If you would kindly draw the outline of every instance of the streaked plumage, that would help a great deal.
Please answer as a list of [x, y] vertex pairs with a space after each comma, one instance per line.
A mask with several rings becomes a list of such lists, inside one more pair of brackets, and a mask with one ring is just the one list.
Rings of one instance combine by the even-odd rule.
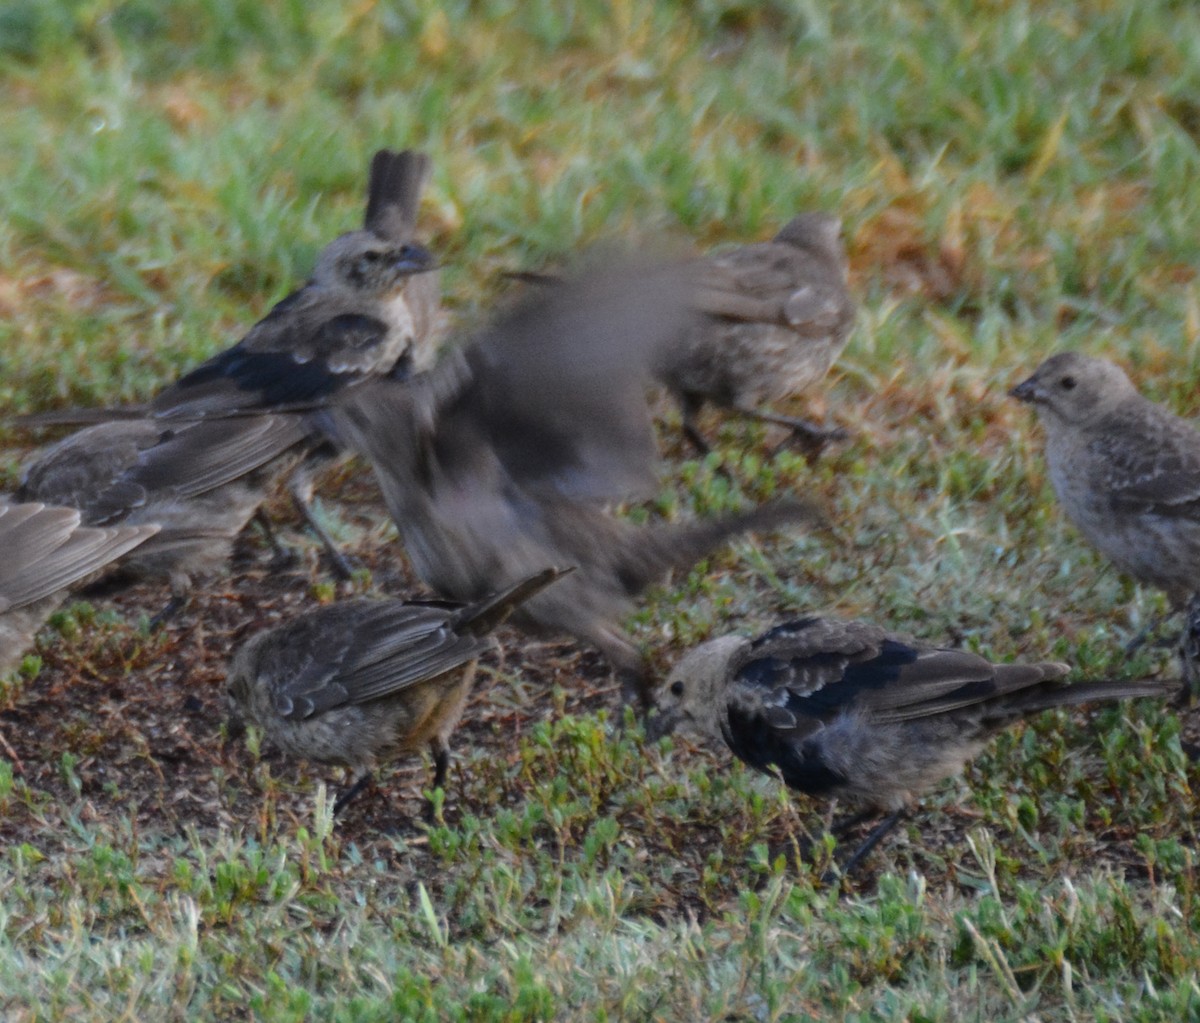
[[1092, 544], [1123, 571], [1140, 581], [1165, 591], [1178, 610], [1200, 586], [1200, 430], [1139, 394], [1122, 369], [1110, 362], [1068, 351], [1047, 359], [1031, 377], [1012, 390], [1011, 395], [1034, 406], [1046, 434], [1045, 452], [1051, 482], [1066, 514]]
[[[235, 712], [261, 727], [269, 739], [287, 754], [324, 763], [348, 766], [360, 781], [383, 762], [429, 746], [436, 761], [435, 785], [443, 785], [449, 754], [448, 740], [459, 719], [471, 687], [476, 659], [494, 645], [490, 633], [507, 619], [514, 609], [564, 574], [556, 570], [544, 570], [499, 594], [473, 604], [357, 599], [318, 608], [250, 639], [235, 655], [228, 674], [228, 693]], [[349, 793], [339, 800], [338, 809], [348, 801]]]

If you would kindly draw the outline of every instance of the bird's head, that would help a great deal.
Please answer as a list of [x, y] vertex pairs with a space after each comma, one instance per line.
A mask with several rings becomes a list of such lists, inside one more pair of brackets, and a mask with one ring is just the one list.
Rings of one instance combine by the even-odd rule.
[[411, 276], [436, 270], [437, 266], [432, 254], [422, 246], [411, 242], [399, 243], [386, 241], [370, 231], [360, 230], [341, 235], [322, 250], [312, 276], [313, 282], [321, 287], [347, 289], [368, 299], [386, 299]]
[[1050, 357], [1028, 378], [1009, 392], [1010, 396], [1033, 405], [1041, 417], [1070, 425], [1085, 426], [1110, 412], [1138, 393], [1122, 369], [1111, 362], [1074, 352], [1064, 352]]
[[653, 739], [680, 730], [718, 741], [722, 740], [721, 717], [725, 712], [727, 691], [733, 662], [746, 649], [747, 641], [743, 637], [732, 635], [711, 640], [688, 652], [674, 667], [663, 684], [654, 694], [648, 733]]

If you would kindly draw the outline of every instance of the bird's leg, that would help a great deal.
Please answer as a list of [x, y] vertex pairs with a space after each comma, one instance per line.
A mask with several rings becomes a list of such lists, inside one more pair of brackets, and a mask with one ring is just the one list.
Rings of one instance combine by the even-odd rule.
[[700, 430], [696, 422], [698, 414], [704, 402], [692, 395], [685, 394], [680, 396], [679, 400], [682, 423], [682, 431], [684, 436], [701, 457], [707, 456], [712, 450], [710, 443]]
[[1178, 641], [1178, 637], [1165, 637], [1155, 639], [1158, 632], [1177, 612], [1176, 608], [1156, 616], [1132, 639], [1125, 645], [1124, 652], [1128, 655], [1132, 654], [1155, 638], [1154, 646], [1158, 648], [1173, 646]]
[[333, 574], [342, 581], [347, 581], [353, 578], [354, 566], [350, 559], [337, 547], [322, 524], [317, 520], [311, 506], [311, 481], [303, 470], [297, 470], [288, 481], [288, 490], [294, 505], [310, 530], [321, 543], [332, 566]]
[[358, 777], [349, 788], [339, 795], [334, 804], [333, 811], [333, 817], [339, 816], [346, 806], [360, 794], [370, 781], [373, 776], [372, 772], [368, 770]]
[[[865, 859], [894, 828], [904, 815], [903, 809], [890, 814], [872, 829], [864, 840], [845, 862], [836, 868], [826, 872], [822, 879], [822, 883], [831, 883], [839, 877], [847, 877], [853, 874]], [[860, 815], [843, 824], [836, 829], [844, 832], [849, 825], [859, 823], [868, 815]]]
[[[790, 440], [800, 441], [806, 455], [817, 458], [828, 444], [849, 439], [849, 432], [840, 427], [827, 427], [806, 419], [788, 416], [738, 405], [734, 408], [739, 414], [747, 418], [788, 428], [792, 433]], [[777, 454], [782, 445], [772, 454]]]
[[263, 509], [259, 507], [256, 511], [252, 520], [259, 530], [272, 551], [271, 568], [277, 571], [294, 567], [297, 561], [297, 555], [295, 551], [283, 546], [279, 539], [276, 531]]
[[440, 736], [436, 736], [431, 741], [431, 749], [434, 760], [434, 769], [433, 788], [445, 788], [448, 770], [451, 758], [449, 746], [445, 739]]
[[[441, 789], [443, 793], [443, 799], [448, 770], [451, 758], [448, 744], [442, 736], [436, 736], [429, 742], [434, 761], [433, 790]], [[426, 801], [424, 816], [427, 824], [431, 826], [444, 822], [441, 816], [440, 806], [443, 800], [439, 799], [435, 790], [431, 799]]]
[[185, 574], [173, 572], [170, 576], [171, 597], [158, 613], [151, 618], [149, 624], [151, 630], [155, 631], [161, 628], [189, 603], [191, 588], [191, 579]]

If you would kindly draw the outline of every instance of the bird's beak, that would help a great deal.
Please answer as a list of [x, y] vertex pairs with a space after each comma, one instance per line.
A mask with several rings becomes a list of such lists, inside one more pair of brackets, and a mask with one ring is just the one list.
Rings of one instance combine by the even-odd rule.
[[675, 712], [667, 711], [654, 707], [650, 711], [647, 717], [645, 726], [646, 736], [648, 741], [654, 742], [672, 733], [678, 726], [680, 722], [680, 715]]
[[395, 251], [395, 258], [392, 265], [397, 275], [411, 275], [429, 272], [437, 269], [438, 265], [432, 254], [422, 246], [415, 244], [405, 244]]
[[1034, 377], [1030, 377], [1010, 390], [1009, 396], [1021, 401], [1029, 403], [1037, 403], [1045, 400], [1045, 392]]

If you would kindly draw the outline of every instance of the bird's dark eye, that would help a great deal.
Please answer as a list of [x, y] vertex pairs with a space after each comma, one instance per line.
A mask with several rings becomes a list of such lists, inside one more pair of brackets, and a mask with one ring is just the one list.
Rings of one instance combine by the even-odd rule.
[[1072, 376], [1067, 375], [1060, 380], [1060, 387], [1064, 390], [1071, 390], [1075, 388], [1077, 384], [1076, 379]]
[[684, 682], [677, 680], [670, 687], [671, 694], [677, 697], [682, 696], [684, 691]]

